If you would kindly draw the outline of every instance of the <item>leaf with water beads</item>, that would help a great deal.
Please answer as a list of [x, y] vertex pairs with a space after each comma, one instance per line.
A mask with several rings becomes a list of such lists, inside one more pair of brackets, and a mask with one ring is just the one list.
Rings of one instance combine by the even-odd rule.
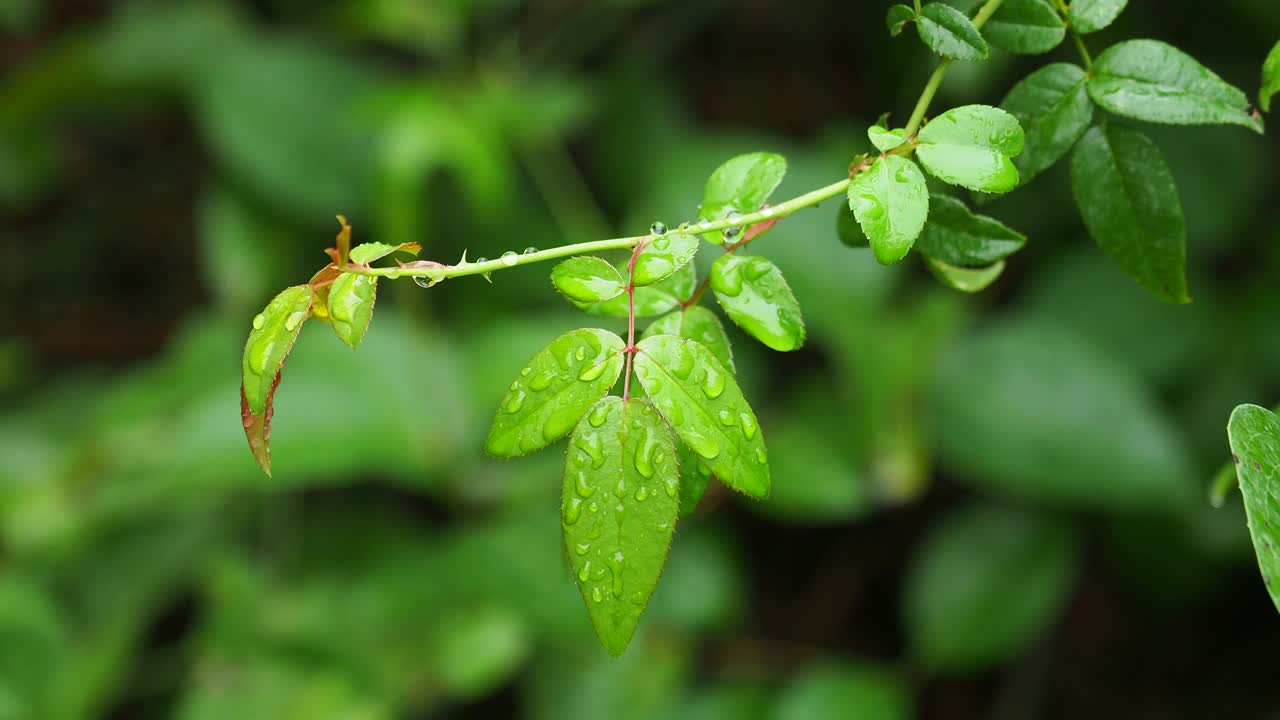
[[1059, 45], [1066, 36], [1066, 25], [1048, 0], [1005, 0], [983, 28], [982, 33], [992, 45], [1015, 54], [1035, 54], [1046, 53]]
[[407, 243], [396, 245], [375, 242], [361, 244], [351, 249], [350, 254], [351, 262], [363, 265], [367, 265], [396, 252], [405, 252], [416, 256], [421, 250], [421, 246], [417, 243]]
[[640, 341], [634, 363], [637, 377], [656, 407], [679, 437], [723, 483], [734, 489], [756, 498], [768, 497], [770, 483], [766, 449], [757, 419], [732, 375], [707, 348], [694, 341], [669, 335], [657, 335]]
[[241, 399], [242, 418], [247, 438], [256, 460], [265, 472], [270, 475], [269, 437], [274, 395], [285, 360], [300, 332], [304, 322], [311, 313], [312, 289], [307, 284], [288, 288], [277, 295], [253, 320], [242, 358], [242, 376]]
[[[744, 214], [754, 212], [763, 205], [781, 182], [787, 170], [787, 162], [783, 156], [766, 152], [754, 152], [733, 157], [713, 171], [706, 184], [700, 210], [702, 216], [713, 221], [732, 217], [733, 213]], [[728, 231], [713, 231], [703, 235], [710, 243], [723, 244], [726, 240], [726, 234], [733, 235]]]
[[848, 191], [849, 206], [870, 243], [877, 261], [888, 264], [898, 261], [908, 253], [923, 227], [928, 213], [929, 195], [925, 179], [914, 162], [898, 155], [887, 155], [876, 159], [870, 168], [857, 175], [851, 182]]
[[882, 153], [887, 152], [899, 146], [904, 142], [906, 137], [904, 128], [890, 130], [880, 125], [873, 125], [867, 131], [868, 137], [873, 146]]
[[350, 273], [341, 273], [330, 286], [326, 303], [327, 312], [334, 331], [342, 341], [354, 349], [362, 340], [371, 321], [376, 301], [377, 277]]
[[636, 255], [631, 277], [635, 287], [648, 286], [663, 280], [690, 263], [699, 248], [699, 242], [697, 236], [676, 232], [664, 232], [649, 238]]
[[750, 335], [772, 349], [785, 352], [795, 350], [802, 346], [805, 338], [805, 327], [798, 302], [779, 268], [766, 258], [727, 253], [716, 260], [710, 271], [710, 285], [718, 301], [729, 317]]
[[576, 425], [566, 457], [562, 486], [562, 530], [569, 564], [599, 639], [611, 655], [618, 656], [625, 650], [663, 570], [679, 510], [677, 452], [669, 429], [648, 401], [610, 396], [597, 401]]
[[989, 51], [985, 40], [967, 16], [950, 6], [940, 2], [935, 2], [924, 6], [917, 20], [917, 30], [921, 39], [929, 48], [942, 57], [965, 61], [974, 61], [986, 59]]
[[[694, 292], [696, 281], [696, 274], [693, 262], [687, 264], [656, 284], [635, 288], [635, 317], [645, 317], [662, 314], [676, 308]], [[629, 313], [628, 298], [624, 293], [609, 300], [593, 304], [574, 303], [577, 307], [592, 315], [615, 317], [627, 317]], [[625, 275], [625, 260], [618, 272]]]
[[931, 121], [918, 134], [917, 157], [921, 165], [932, 175], [945, 182], [981, 192], [1008, 192], [1018, 185], [1018, 173], [1011, 159], [1020, 154], [1024, 146], [1024, 134], [1016, 118], [1004, 110], [986, 105], [968, 105], [949, 110]]
[[626, 283], [621, 274], [609, 263], [597, 257], [581, 256], [562, 261], [551, 272], [551, 280], [558, 291], [573, 302], [590, 304], [604, 301], [617, 296], [625, 291]]
[[1264, 582], [1276, 607], [1280, 611], [1280, 418], [1266, 409], [1253, 405], [1241, 405], [1233, 411], [1228, 424], [1228, 435], [1235, 462], [1248, 525]]
[[1079, 66], [1068, 63], [1052, 63], [1032, 73], [1012, 88], [1001, 103], [1001, 107], [1015, 117], [1024, 130], [1025, 144], [1023, 152], [1015, 158], [1014, 163], [1019, 173], [1020, 184], [1024, 185], [1062, 158], [1087, 130], [1094, 114], [1094, 106], [1086, 90], [1088, 75]]
[[1025, 236], [990, 217], [972, 213], [962, 201], [945, 195], [933, 194], [930, 200], [930, 214], [915, 248], [922, 254], [950, 265], [972, 268], [988, 266], [1001, 260], [1022, 248], [1026, 241]]
[[699, 305], [695, 305], [672, 312], [657, 319], [644, 330], [641, 339], [663, 334], [679, 336], [695, 340], [711, 351], [720, 362], [732, 372], [736, 372], [729, 339], [719, 318], [710, 310]]
[[590, 406], [606, 394], [616, 381], [624, 365], [623, 350], [625, 342], [615, 334], [601, 329], [585, 328], [572, 331], [557, 338], [531, 359], [510, 385], [500, 404], [486, 443], [486, 451], [495, 457], [516, 457], [541, 449], [567, 435]]
[[1249, 112], [1247, 95], [1177, 48], [1159, 41], [1143, 39], [1123, 42], [1109, 48], [1096, 59], [1087, 88], [1089, 95], [1097, 105], [1115, 114], [1149, 122], [1172, 124], [1234, 124], [1247, 127], [1260, 134], [1264, 131], [1262, 120]]

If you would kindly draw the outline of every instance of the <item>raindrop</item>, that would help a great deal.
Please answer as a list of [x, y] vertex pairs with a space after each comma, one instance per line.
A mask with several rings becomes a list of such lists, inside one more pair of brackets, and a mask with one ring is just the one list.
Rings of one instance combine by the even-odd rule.
[[430, 288], [439, 283], [439, 280], [424, 276], [413, 276], [413, 282], [420, 287], [425, 289]]
[[757, 431], [757, 424], [754, 418], [748, 413], [743, 412], [740, 416], [740, 422], [743, 433], [747, 439], [753, 439]]
[[603, 598], [600, 588], [597, 587], [592, 589], [592, 597], [594, 602], [598, 603], [602, 602]]
[[741, 227], [736, 226], [726, 228], [722, 231], [724, 239], [727, 241], [731, 241], [735, 240], [741, 231]]
[[577, 522], [581, 514], [582, 498], [575, 497], [570, 499], [565, 508], [564, 517], [564, 524], [571, 525]]
[[585, 499], [594, 494], [596, 488], [587, 484], [586, 479], [585, 472], [579, 471], [576, 478], [575, 489], [577, 495]]
[[518, 262], [519, 255], [513, 251], [507, 251], [499, 258], [504, 266], [509, 267], [515, 266]]
[[523, 252], [523, 254], [528, 255], [535, 254], [533, 253], [539, 252], [537, 248], [533, 246], [528, 246]]
[[253, 319], [252, 323], [252, 327], [256, 330], [261, 330], [265, 323], [265, 316], [259, 312]]
[[550, 385], [553, 378], [553, 374], [549, 372], [541, 372], [529, 380], [529, 388], [535, 391], [541, 391], [547, 389]]
[[622, 552], [618, 550], [610, 561], [610, 568], [613, 574], [612, 583], [612, 592], [615, 597], [621, 597], [623, 589], [622, 576], [622, 566], [624, 559]]
[[575, 350], [575, 358], [580, 362], [586, 359], [586, 351], [584, 347], [580, 346]]
[[307, 314], [303, 312], [296, 312], [289, 315], [285, 323], [285, 329], [290, 332], [296, 329], [301, 323]]
[[713, 440], [697, 432], [687, 428], [682, 438], [685, 442], [695, 453], [704, 458], [709, 460], [718, 457], [721, 452], [720, 445]]
[[578, 543], [575, 549], [577, 554], [581, 556], [585, 555], [589, 552], [590, 548], [590, 543]]
[[505, 412], [513, 414], [519, 412], [523, 405], [526, 395], [523, 390], [515, 390], [509, 397], [504, 406]]
[[606, 421], [609, 410], [609, 405], [601, 403], [596, 406], [591, 412], [588, 417], [589, 424], [593, 427], [600, 427]]
[[650, 232], [652, 235], [659, 236], [664, 235], [667, 231], [666, 225], [660, 221], [655, 221], [650, 228]]
[[736, 424], [736, 421], [731, 412], [725, 409], [721, 409], [717, 414], [718, 417], [721, 423], [726, 426], [731, 426]]
[[645, 501], [649, 495], [649, 491], [646, 487], [642, 486], [636, 491], [635, 495], [635, 499], [640, 502]]
[[767, 453], [763, 447], [757, 447], [755, 454], [756, 460], [761, 464], [767, 463]]
[[603, 361], [591, 365], [587, 365], [578, 376], [579, 380], [586, 382], [590, 382], [599, 378], [604, 372], [609, 363]]
[[701, 387], [704, 394], [710, 399], [714, 399], [718, 397], [723, 393], [726, 381], [724, 373], [710, 364], [706, 366], [706, 374]]
[[605, 459], [602, 439], [598, 433], [586, 433], [575, 436], [575, 445], [591, 457], [593, 468], [600, 468], [604, 463]]
[[591, 561], [587, 560], [579, 572], [578, 575], [579, 580], [584, 583], [588, 581], [590, 577], [590, 569]]
[[675, 479], [668, 479], [665, 483], [665, 490], [668, 497], [676, 497], [678, 491], [677, 482]]
[[521, 376], [525, 376], [527, 377], [531, 372], [532, 371], [530, 367], [524, 367], [521, 371]]

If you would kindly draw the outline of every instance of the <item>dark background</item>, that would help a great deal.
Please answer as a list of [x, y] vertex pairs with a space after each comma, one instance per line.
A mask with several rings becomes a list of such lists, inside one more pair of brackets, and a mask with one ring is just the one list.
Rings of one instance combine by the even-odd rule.
[[[742, 382], [769, 439], [775, 497], [755, 504], [713, 486], [696, 514], [680, 523], [665, 575], [627, 655], [614, 661], [596, 643], [562, 558], [556, 517], [560, 452], [500, 463], [480, 452], [493, 407], [522, 362], [560, 332], [579, 325], [621, 326], [575, 313], [548, 287], [548, 265], [450, 281], [430, 290], [385, 281], [370, 334], [356, 354], [310, 323], [284, 372], [273, 435], [274, 479], [257, 472], [236, 419], [238, 361], [250, 320], [274, 293], [318, 270], [343, 212], [361, 241], [422, 242], [425, 257], [446, 261], [607, 237], [692, 219], [707, 174], [730, 155], [762, 148], [787, 154], [792, 168], [778, 199], [838, 180], [882, 111], [903, 123], [933, 62], [911, 31], [889, 39], [880, 2], [391, 0], [130, 3], [10, 0], [0, 6], [0, 250], [0, 718], [758, 717], [763, 718], [1280, 718], [1280, 620], [1258, 576], [1237, 495], [1211, 510], [1206, 488], [1228, 454], [1224, 423], [1236, 403], [1274, 404], [1280, 392], [1276, 139], [1229, 127], [1149, 128], [1178, 180], [1187, 221], [1191, 306], [1164, 305], [1138, 290], [1088, 239], [1075, 212], [1065, 166], [982, 208], [1030, 237], [993, 289], [968, 297], [939, 288], [914, 257], [887, 269], [835, 239], [835, 203], [791, 217], [752, 248], [781, 265], [803, 306], [811, 339], [799, 353], [771, 354], [731, 327]], [[1086, 39], [1094, 53], [1131, 36], [1171, 41], [1253, 96], [1262, 59], [1280, 34], [1280, 6], [1269, 0], [1133, 2], [1115, 25]], [[1068, 43], [1046, 57], [1005, 56], [952, 69], [933, 107], [998, 102], [1013, 83], [1046, 62], [1076, 60]]]

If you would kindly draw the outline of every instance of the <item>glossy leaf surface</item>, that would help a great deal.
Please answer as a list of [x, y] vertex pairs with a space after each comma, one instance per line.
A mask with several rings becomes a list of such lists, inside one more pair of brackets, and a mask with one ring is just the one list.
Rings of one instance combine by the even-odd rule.
[[562, 488], [562, 526], [567, 558], [599, 639], [611, 655], [618, 656], [625, 650], [662, 572], [679, 510], [677, 452], [669, 429], [650, 404], [642, 400], [605, 397], [593, 405], [577, 424], [566, 456]]
[[798, 302], [778, 267], [766, 258], [728, 253], [719, 257], [710, 269], [710, 283], [717, 300], [731, 320], [768, 347], [780, 351], [792, 351], [802, 346], [805, 338], [805, 328]]
[[312, 291], [308, 285], [289, 287], [280, 293], [254, 318], [242, 358], [242, 378], [245, 398], [252, 414], [261, 414], [266, 406], [278, 373], [311, 311]]
[[1049, 0], [1004, 0], [997, 11], [983, 27], [982, 32], [990, 43], [1006, 51], [1018, 54], [1039, 54], [1048, 52], [1058, 46], [1065, 37], [1066, 27]]
[[852, 180], [848, 190], [849, 205], [856, 219], [869, 241], [876, 259], [883, 264], [890, 264], [899, 260], [907, 254], [923, 228], [929, 207], [929, 196], [924, 176], [914, 162], [900, 156], [888, 155], [877, 159], [870, 167]]
[[918, 134], [917, 156], [921, 165], [934, 176], [948, 183], [983, 192], [1006, 192], [1018, 186], [1018, 173], [1011, 159], [1023, 152], [1024, 134], [1014, 115], [998, 108], [981, 105], [967, 105], [949, 110], [928, 123]]
[[622, 352], [625, 342], [614, 333], [599, 329], [585, 328], [569, 332], [557, 338], [530, 360], [509, 387], [500, 404], [486, 443], [486, 451], [499, 458], [520, 456], [543, 448], [568, 434], [589, 407], [606, 394], [616, 381], [624, 363]]
[[674, 311], [655, 320], [642, 334], [641, 339], [663, 334], [680, 336], [697, 341], [709, 350], [731, 372], [735, 372], [731, 344], [721, 322], [715, 313], [705, 307], [697, 305]]
[[916, 15], [914, 9], [907, 5], [897, 4], [890, 7], [886, 14], [886, 26], [890, 33], [890, 35], [895, 37], [900, 34], [907, 23], [912, 22], [916, 20]]
[[639, 341], [634, 365], [637, 377], [659, 411], [684, 443], [729, 487], [756, 498], [768, 497], [770, 483], [767, 453], [758, 422], [731, 373], [720, 364], [711, 351], [694, 341], [669, 335], [659, 335]]
[[988, 55], [987, 43], [968, 17], [954, 8], [939, 1], [924, 6], [917, 20], [917, 30], [921, 39], [929, 48], [942, 57], [967, 61], [984, 60]]
[[1026, 241], [1025, 236], [993, 218], [972, 213], [962, 201], [946, 195], [935, 194], [930, 197], [930, 214], [916, 246], [922, 254], [949, 264], [964, 267], [983, 267], [996, 263], [1022, 248]]
[[417, 243], [407, 243], [396, 245], [375, 242], [373, 243], [364, 243], [356, 246], [350, 250], [350, 260], [355, 263], [367, 265], [395, 252], [406, 252], [417, 256], [422, 247]]
[[1062, 158], [1087, 130], [1093, 118], [1094, 106], [1086, 91], [1087, 76], [1083, 69], [1070, 63], [1054, 63], [1037, 70], [1013, 87], [1000, 105], [1018, 120], [1025, 133], [1025, 145], [1022, 153], [1013, 160], [1020, 177], [1020, 184], [1024, 185]]
[[696, 236], [682, 233], [670, 232], [650, 238], [636, 255], [631, 279], [637, 287], [651, 285], [665, 279], [691, 262], [699, 247], [699, 241]]
[[980, 292], [988, 287], [1002, 274], [1006, 263], [1002, 260], [984, 268], [976, 268], [956, 266], [927, 256], [925, 261], [928, 268], [941, 283], [950, 288], [961, 292], [972, 293]]
[[1089, 34], [1103, 29], [1111, 25], [1125, 8], [1128, 0], [1072, 0], [1069, 6], [1068, 17], [1071, 28], [1081, 34]]
[[1264, 112], [1271, 112], [1271, 99], [1273, 95], [1280, 91], [1280, 42], [1279, 40], [1269, 53], [1264, 62], [1262, 69], [1262, 81], [1258, 96], [1259, 105]]
[[589, 304], [605, 301], [617, 296], [625, 291], [626, 281], [616, 268], [604, 260], [590, 256], [582, 256], [568, 259], [557, 264], [551, 274], [552, 283], [560, 293], [573, 302]]
[[[705, 186], [700, 212], [702, 217], [712, 220], [719, 220], [734, 212], [745, 214], [755, 211], [764, 204], [786, 174], [787, 163], [784, 157], [778, 154], [765, 152], [755, 152], [737, 156], [725, 162], [712, 173]], [[719, 244], [725, 242], [722, 231], [714, 231], [702, 235], [709, 241]]]
[[887, 152], [900, 145], [905, 141], [905, 129], [901, 128], [890, 130], [877, 124], [869, 127], [867, 132], [869, 140], [875, 148], [881, 152]]
[[326, 303], [330, 322], [335, 332], [342, 341], [354, 349], [363, 338], [371, 321], [376, 301], [377, 277], [350, 273], [341, 273], [330, 286]]
[[1280, 419], [1272, 411], [1253, 405], [1241, 405], [1233, 411], [1228, 424], [1228, 434], [1244, 503], [1248, 525], [1264, 583], [1276, 607], [1280, 611]]
[[[693, 263], [688, 263], [664, 279], [652, 285], [637, 287], [635, 291], [635, 313], [638, 318], [662, 314], [675, 308], [692, 296], [696, 285], [696, 275]], [[574, 303], [589, 314], [624, 318], [628, 316], [628, 296], [624, 293], [607, 300], [594, 304]], [[618, 270], [621, 276], [625, 277], [625, 260]]]

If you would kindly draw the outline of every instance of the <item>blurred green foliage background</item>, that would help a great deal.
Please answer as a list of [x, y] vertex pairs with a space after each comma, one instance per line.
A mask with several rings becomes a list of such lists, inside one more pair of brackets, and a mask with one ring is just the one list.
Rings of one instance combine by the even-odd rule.
[[[387, 282], [371, 332], [356, 354], [318, 325], [304, 331], [277, 397], [273, 481], [257, 471], [238, 423], [239, 354], [253, 314], [280, 288], [303, 281], [323, 263], [341, 211], [353, 220], [356, 241], [423, 242], [424, 257], [450, 260], [625, 234], [693, 218], [705, 176], [727, 156], [760, 148], [786, 153], [792, 165], [779, 199], [839, 179], [880, 111], [904, 117], [932, 62], [909, 34], [891, 42], [883, 28], [884, 3], [693, 0], [275, 0], [211, 1], [5, 0], [0, 5], [0, 249], [0, 718], [761, 718], [1280, 718], [1279, 623], [1253, 563], [1238, 496], [1211, 510], [1204, 490], [1228, 452], [1224, 428], [1232, 406], [1280, 398], [1278, 141], [1233, 128], [1152, 128], [1179, 181], [1189, 229], [1190, 306], [1161, 305], [1134, 285], [1091, 244], [1073, 210], [1063, 166], [983, 209], [1031, 238], [993, 290], [972, 298], [941, 289], [914, 259], [888, 269], [836, 240], [834, 204], [788, 218], [759, 247], [786, 271], [811, 327], [806, 349], [783, 357], [735, 335], [741, 381], [761, 417], [774, 465], [774, 497], [757, 504], [715, 488], [678, 530], [668, 566], [634, 644], [615, 662], [598, 646], [563, 561], [558, 525], [559, 452], [504, 464], [480, 452], [493, 407], [522, 362], [558, 333], [583, 323], [536, 267], [422, 288]], [[1253, 92], [1262, 58], [1280, 33], [1280, 6], [1272, 0], [1134, 2], [1114, 27], [1089, 39], [1096, 50], [1121, 37], [1154, 37], [1176, 43], [1232, 82]], [[1045, 59], [999, 55], [984, 64], [956, 64], [935, 106], [990, 102]]]

